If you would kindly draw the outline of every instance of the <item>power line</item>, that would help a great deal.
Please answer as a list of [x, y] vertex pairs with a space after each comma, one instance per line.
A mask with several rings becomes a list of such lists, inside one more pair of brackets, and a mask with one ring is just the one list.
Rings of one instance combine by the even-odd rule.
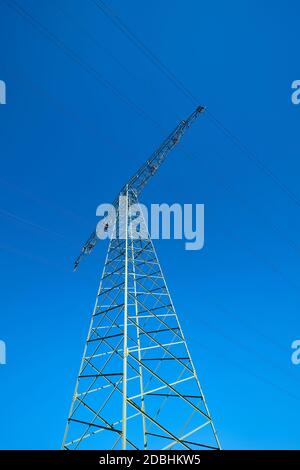
[[36, 229], [45, 233], [48, 233], [60, 238], [66, 241], [70, 244], [70, 240], [66, 239], [64, 236], [59, 233], [55, 231], [53, 231], [45, 227], [38, 224], [34, 223], [27, 219], [22, 218], [15, 214], [2, 208], [0, 208], [0, 215], [2, 215], [28, 226], [32, 228]]
[[[131, 41], [145, 52], [152, 62], [159, 66], [161, 70], [168, 70], [160, 60], [151, 52], [149, 48], [143, 44], [135, 34], [131, 32], [125, 24], [111, 8], [106, 6], [102, 0], [91, 0], [95, 5], [103, 11], [108, 18], [112, 20], [114, 24], [121, 28], [122, 31]], [[180, 89], [184, 86], [180, 81], [176, 79], [176, 76], [169, 71], [168, 78], [175, 80], [178, 88]], [[287, 243], [299, 253], [299, 249], [296, 243], [289, 239], [287, 239]], [[184, 87], [185, 92], [189, 94], [189, 96], [194, 102], [198, 102], [195, 96]], [[275, 230], [280, 233], [279, 227], [271, 223], [270, 225], [274, 232]], [[215, 118], [213, 118], [215, 122], [219, 127], [223, 125], [222, 124]], [[253, 161], [259, 162], [253, 155], [252, 157]], [[214, 116], [208, 111], [206, 111], [210, 117]], [[232, 191], [232, 188], [228, 187], [227, 188], [223, 185], [226, 189]], [[261, 169], [265, 169], [267, 172], [267, 168], [261, 166]], [[237, 141], [241, 147], [242, 146], [241, 142]], [[160, 128], [161, 128], [161, 124], [157, 123]], [[98, 41], [93, 36], [94, 41]], [[245, 205], [249, 209], [250, 205]], [[227, 130], [228, 135], [231, 131]], [[122, 65], [120, 61], [118, 65]], [[223, 126], [223, 130], [227, 129]], [[235, 138], [233, 134], [231, 138]], [[98, 3], [100, 2], [102, 6]], [[186, 155], [190, 157], [187, 153]], [[286, 188], [287, 192], [289, 190]]]
[[199, 104], [198, 100], [191, 92], [161, 60], [138, 38], [136, 34], [133, 33], [112, 8], [108, 6], [101, 0], [92, 0], [90, 1], [105, 14], [127, 37], [130, 41], [142, 51], [154, 65], [158, 67], [175, 85], [178, 89], [184, 93], [194, 104]]
[[65, 268], [63, 265], [59, 264], [53, 263], [53, 261], [47, 258], [39, 256], [30, 252], [26, 252], [22, 250], [22, 251], [15, 248], [9, 247], [5, 245], [0, 244], [0, 250], [6, 252], [10, 254], [13, 254], [19, 257], [23, 257], [29, 259], [40, 262], [62, 272], [70, 274], [71, 270]]
[[[47, 30], [47, 28], [44, 28], [41, 24], [41, 23], [39, 23], [37, 20], [35, 20], [37, 24], [41, 26], [42, 30], [44, 29], [46, 30], [49, 31], [49, 30]], [[57, 41], [55, 41], [56, 45], [59, 45], [59, 44], [57, 44]], [[50, 33], [53, 36], [54, 36], [52, 33]], [[161, 126], [158, 123], [159, 127]], [[31, 18], [33, 18], [32, 16]], [[74, 57], [72, 57], [74, 59]], [[30, 223], [31, 225], [33, 225]], [[7, 0], [6, 0], [7, 1]], [[24, 15], [23, 16], [24, 16]], [[31, 16], [31, 15], [30, 15]], [[43, 31], [44, 32], [44, 31]], [[48, 34], [47, 34], [48, 35]], [[59, 46], [60, 47], [60, 46]], [[103, 84], [103, 83], [102, 83]]]
[[[241, 206], [245, 207], [248, 211], [254, 213], [255, 215], [260, 217], [262, 222], [266, 225], [270, 227], [273, 232], [278, 234], [299, 256], [300, 254], [300, 248], [299, 244], [289, 237], [283, 235], [279, 225], [268, 220], [264, 214], [261, 214], [248, 203], [245, 198], [241, 199], [241, 194], [233, 188], [233, 186], [226, 182], [224, 180], [217, 176], [215, 169], [214, 170], [214, 175], [217, 179], [219, 184], [221, 184], [224, 189], [229, 193], [233, 194], [235, 197], [235, 201], [237, 198], [241, 205]], [[188, 158], [193, 159], [199, 159], [198, 155], [188, 153], [181, 149], [181, 152], [185, 154]]]
[[284, 388], [280, 385], [271, 381], [264, 376], [262, 376], [245, 367], [245, 364], [237, 361], [230, 358], [228, 360], [228, 353], [225, 359], [225, 352], [223, 348], [222, 354], [216, 352], [215, 347], [214, 349], [205, 345], [201, 341], [201, 347], [207, 350], [210, 354], [215, 356], [218, 360], [223, 359], [225, 363], [233, 365], [238, 368], [244, 373], [250, 375], [263, 382], [279, 390], [294, 399], [300, 402], [300, 396], [294, 395], [291, 391]]
[[235, 145], [247, 156], [249, 160], [253, 162], [263, 173], [271, 178], [275, 184], [277, 184], [280, 189], [288, 195], [290, 199], [300, 207], [300, 201], [298, 197], [283, 183], [279, 180], [277, 176], [273, 173], [271, 169], [269, 168], [259, 159], [242, 143], [240, 139], [236, 136], [226, 127], [207, 109], [207, 113], [212, 122], [228, 137], [232, 140]]
[[[40, 28], [43, 32], [47, 31], [47, 35], [48, 37], [50, 33], [50, 39], [51, 39], [55, 36], [37, 20], [32, 17], [33, 16], [28, 14], [35, 25], [38, 24]], [[295, 249], [298, 253], [299, 252], [298, 245], [297, 247], [296, 243], [289, 239], [287, 241], [291, 247]], [[222, 183], [223, 187], [227, 190], [233, 192], [232, 187], [231, 187], [227, 184]], [[278, 226], [274, 226], [272, 223], [271, 227], [273, 230], [279, 232], [279, 230]], [[189, 157], [194, 158], [198, 158], [198, 157], [190, 155], [185, 152], [184, 153]], [[60, 47], [60, 42], [58, 43], [56, 39], [54, 43]], [[250, 205], [249, 207], [248, 203], [245, 207], [249, 210]], [[161, 128], [160, 124], [158, 122], [157, 125]], [[26, 13], [24, 9], [22, 9], [25, 13]], [[71, 59], [74, 59], [73, 55]], [[179, 82], [178, 85], [179, 87]]]
[[223, 329], [219, 328], [211, 323], [206, 321], [202, 319], [198, 319], [199, 323], [207, 327], [211, 330], [217, 332], [219, 335], [239, 348], [250, 354], [252, 358], [254, 353], [260, 360], [263, 359], [265, 364], [269, 365], [277, 370], [282, 374], [291, 379], [295, 378], [293, 374], [289, 371], [285, 369], [271, 358], [267, 355], [263, 354], [256, 349], [243, 344], [243, 342], [240, 342], [235, 338], [225, 333], [224, 333]]
[[114, 62], [128, 74], [133, 76], [132, 71], [120, 61], [118, 57], [114, 54], [105, 46], [103, 42], [93, 35], [88, 29], [83, 27], [81, 17], [78, 21], [74, 14], [69, 12], [58, 3], [54, 1], [55, 8], [64, 16], [68, 16], [71, 21], [75, 24], [77, 29], [83, 33], [98, 47], [108, 55], [109, 55]]
[[[132, 43], [141, 50], [141, 51], [181, 92], [195, 104], [199, 104], [199, 100], [155, 54], [139, 39], [135, 33], [133, 33], [116, 12], [109, 7], [101, 0], [91, 0], [92, 3], [105, 14]], [[216, 127], [224, 133], [247, 157], [251, 162], [255, 163], [256, 167], [273, 181], [294, 203], [300, 207], [300, 200], [295, 193], [291, 190], [283, 183], [279, 179], [270, 168], [251, 152], [232, 131], [222, 124], [220, 120], [216, 118], [212, 112], [207, 109], [207, 114]]]
[[[81, 65], [86, 69], [86, 64], [88, 67], [88, 73], [95, 72], [98, 77], [98, 73], [95, 69], [90, 67], [85, 61], [81, 60], [79, 56], [70, 49], [47, 28], [21, 7], [17, 6], [13, 0], [2, 0], [10, 4], [15, 8], [17, 12], [23, 16], [36, 26], [50, 38], [57, 46], [62, 48], [71, 58]], [[127, 104], [133, 103], [135, 111], [141, 110], [143, 117], [149, 119], [160, 129], [162, 128], [159, 122], [153, 120], [144, 109], [137, 105], [129, 98], [127, 96], [121, 95], [118, 90], [118, 95], [120, 99], [125, 99]], [[296, 248], [296, 243], [289, 241], [288, 243]], [[107, 81], [103, 81], [101, 77], [100, 83], [105, 86]], [[95, 0], [91, 0], [92, 2], [97, 1]], [[179, 86], [180, 81], [177, 85]]]
[[[184, 86], [177, 78], [152, 52], [148, 47], [143, 44], [135, 34], [131, 31], [129, 29], [116, 13], [101, 0], [91, 0], [106, 16], [114, 22], [129, 39], [147, 55], [149, 59], [163, 71], [167, 73], [169, 79], [175, 80], [177, 87], [189, 95], [192, 101], [198, 103], [198, 101], [194, 95], [187, 89]], [[225, 131], [230, 135], [230, 131], [223, 126], [212, 114], [210, 111], [206, 110], [209, 115], [219, 127]], [[297, 245], [293, 240], [285, 238], [288, 244], [299, 253], [299, 249]], [[273, 177], [276, 182], [276, 178], [262, 163], [259, 167], [266, 172], [269, 172], [269, 176]], [[272, 230], [280, 233], [280, 229], [277, 225], [270, 223]], [[242, 143], [231, 133], [231, 137], [236, 139], [236, 143], [242, 148], [244, 148]], [[259, 160], [252, 155], [252, 160], [259, 166]], [[233, 191], [231, 187], [223, 185], [226, 190]], [[282, 186], [282, 190], [288, 191], [288, 188]], [[248, 210], [251, 209], [249, 205], [244, 203]], [[161, 129], [162, 127], [158, 122], [157, 124]], [[94, 41], [98, 41], [93, 36]], [[292, 192], [289, 197], [293, 197]], [[278, 184], [280, 184], [279, 180], [277, 179]], [[120, 61], [118, 65], [122, 65]], [[191, 156], [184, 152], [187, 156]]]
[[0, 185], [10, 188], [14, 193], [19, 193], [24, 196], [39, 204], [43, 207], [47, 207], [56, 211], [60, 212], [64, 217], [68, 216], [74, 220], [83, 221], [81, 217], [65, 208], [61, 206], [61, 204], [57, 205], [27, 190], [22, 188], [15, 183], [10, 181], [5, 180], [0, 176]]
[[[90, 31], [87, 27], [83, 27], [82, 23], [82, 19], [77, 20], [73, 13], [71, 13], [65, 9], [59, 4], [58, 5], [56, 1], [55, 6], [64, 16], [68, 17], [69, 21], [72, 21], [78, 30], [85, 34], [94, 44], [108, 55], [112, 60], [118, 66], [126, 73], [131, 77], [135, 79], [140, 80], [140, 79], [133, 71], [133, 70], [126, 66], [111, 50], [107, 48], [105, 44], [97, 37], [93, 34]], [[180, 120], [179, 114], [174, 110], [172, 110], [172, 114], [177, 116], [178, 120]], [[150, 84], [153, 92], [154, 88], [152, 82]], [[168, 104], [169, 109], [171, 104]]]
[[158, 122], [154, 119], [137, 104], [134, 102], [126, 95], [116, 88], [110, 80], [103, 78], [95, 68], [86, 61], [81, 59], [79, 55], [75, 52], [39, 21], [17, 3], [12, 0], [2, 0], [9, 6], [13, 8], [16, 12], [25, 18], [39, 30], [47, 36], [54, 44], [60, 48], [73, 60], [79, 64], [82, 68], [95, 77], [98, 82], [108, 89], [126, 104], [138, 113], [142, 117], [151, 121], [154, 125], [160, 129]]

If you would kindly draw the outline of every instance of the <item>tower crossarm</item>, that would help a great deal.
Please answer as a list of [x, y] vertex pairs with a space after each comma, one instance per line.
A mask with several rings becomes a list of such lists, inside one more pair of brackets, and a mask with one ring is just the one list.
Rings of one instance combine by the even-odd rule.
[[[198, 106], [188, 117], [187, 119], [181, 121], [172, 132], [138, 170], [128, 181], [123, 187], [119, 193], [118, 197], [114, 200], [113, 204], [117, 209], [118, 205], [119, 196], [127, 191], [132, 192], [137, 196], [139, 196], [149, 181], [157, 171], [168, 155], [179, 142], [184, 133], [205, 109], [203, 106]], [[96, 231], [94, 231], [83, 246], [79, 255], [75, 261], [74, 266], [74, 270], [76, 270], [82, 258], [93, 250], [98, 240]]]
[[188, 118], [181, 121], [173, 131], [162, 143], [151, 156], [128, 181], [126, 185], [122, 188], [121, 193], [126, 191], [127, 186], [129, 191], [131, 190], [135, 192], [136, 196], [138, 197], [144, 188], [157, 171], [168, 155], [179, 142], [185, 132], [197, 118], [200, 113], [204, 112], [205, 107], [198, 106]]

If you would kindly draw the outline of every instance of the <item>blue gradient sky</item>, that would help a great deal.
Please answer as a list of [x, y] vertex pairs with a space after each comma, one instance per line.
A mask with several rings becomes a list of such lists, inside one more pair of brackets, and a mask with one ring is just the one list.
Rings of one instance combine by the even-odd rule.
[[[224, 125], [230, 129], [279, 180], [280, 184], [222, 133], [207, 117], [202, 115], [144, 192], [142, 203], [205, 203], [205, 248], [199, 252], [185, 251], [183, 241], [157, 241], [156, 247], [222, 443], [223, 448], [299, 448], [300, 391], [299, 386], [300, 368], [291, 364], [291, 342], [300, 336], [299, 264], [300, 256], [299, 132], [300, 106], [291, 105], [291, 82], [299, 77], [299, 2], [222, 1], [172, 0], [150, 2], [110, 0], [110, 4], [128, 25]], [[0, 0], [0, 78], [7, 83], [7, 106], [0, 106], [1, 171], [0, 178], [0, 267], [1, 285], [0, 308], [0, 338], [7, 343], [7, 365], [0, 367], [0, 448], [56, 448], [60, 445], [106, 248], [103, 241], [75, 275], [71, 264], [96, 222], [95, 210], [98, 204], [111, 201], [126, 180], [182, 118], [189, 114], [195, 106], [88, 0], [13, 0], [32, 16], [24, 17], [11, 7], [12, 1]], [[123, 98], [111, 91], [111, 86], [118, 89]]]

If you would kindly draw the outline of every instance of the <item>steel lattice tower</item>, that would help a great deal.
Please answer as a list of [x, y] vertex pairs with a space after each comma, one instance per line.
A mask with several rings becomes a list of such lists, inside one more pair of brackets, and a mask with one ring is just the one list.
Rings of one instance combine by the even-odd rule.
[[[220, 449], [219, 441], [200, 383], [150, 235], [138, 237], [131, 231], [130, 210], [132, 204], [138, 204], [138, 194], [169, 152], [178, 141], [184, 131], [203, 109], [199, 107], [186, 121], [182, 121], [163, 144], [120, 192], [122, 202], [120, 207], [119, 198], [114, 202], [117, 216], [114, 224], [119, 227], [119, 233], [114, 229], [115, 237], [111, 238], [89, 329], [64, 436], [62, 448], [70, 449]], [[82, 256], [90, 252], [96, 241], [94, 232], [84, 247], [75, 264], [76, 268]]]

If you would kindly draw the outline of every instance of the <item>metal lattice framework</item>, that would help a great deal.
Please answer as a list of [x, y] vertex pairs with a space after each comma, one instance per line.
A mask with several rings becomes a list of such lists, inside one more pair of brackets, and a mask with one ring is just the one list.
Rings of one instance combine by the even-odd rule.
[[[219, 440], [176, 312], [150, 236], [139, 237], [132, 231], [130, 208], [132, 204], [137, 204], [137, 190], [128, 184], [121, 191], [124, 208], [115, 203], [117, 210], [116, 226], [120, 227], [119, 231], [114, 230], [115, 236], [110, 242], [82, 359], [62, 445], [66, 449], [220, 449]], [[121, 210], [125, 217], [120, 217]]]

